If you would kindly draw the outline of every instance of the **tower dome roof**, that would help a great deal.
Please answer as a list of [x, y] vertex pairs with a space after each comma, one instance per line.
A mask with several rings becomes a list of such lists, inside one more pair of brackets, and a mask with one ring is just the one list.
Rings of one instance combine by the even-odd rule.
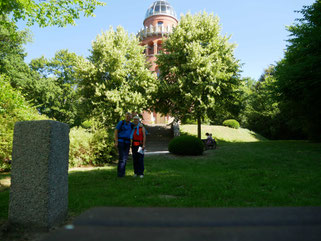
[[175, 18], [176, 19], [177, 19], [177, 15], [174, 9], [167, 0], [159, 0], [159, 1], [155, 1], [148, 9], [146, 13], [145, 19], [155, 15], [167, 15]]

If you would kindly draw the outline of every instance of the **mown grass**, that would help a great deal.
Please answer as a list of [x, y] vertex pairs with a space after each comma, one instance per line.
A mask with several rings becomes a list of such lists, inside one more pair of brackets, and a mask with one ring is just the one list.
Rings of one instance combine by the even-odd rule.
[[[202, 138], [206, 138], [205, 134], [208, 133], [212, 133], [214, 138], [220, 141], [229, 142], [249, 142], [266, 141], [267, 139], [260, 135], [252, 131], [243, 128], [235, 129], [228, 127], [222, 126], [206, 125], [202, 125]], [[191, 135], [197, 135], [197, 125], [182, 125], [181, 124], [180, 129], [183, 133], [187, 133]]]
[[[267, 141], [251, 143], [227, 143], [220, 145], [218, 150], [208, 151], [202, 157], [179, 157], [171, 155], [149, 156], [145, 158], [146, 175], [144, 179], [133, 178], [132, 162], [127, 163], [127, 177], [120, 179], [116, 177], [116, 166], [107, 167], [84, 171], [71, 171], [69, 177], [69, 209], [72, 216], [80, 213], [94, 206], [126, 206], [131, 207], [135, 206], [152, 207], [156, 206], [165, 207], [252, 207], [275, 206], [321, 206], [321, 144], [298, 141]], [[6, 219], [8, 208], [8, 190], [0, 192], [0, 218]]]

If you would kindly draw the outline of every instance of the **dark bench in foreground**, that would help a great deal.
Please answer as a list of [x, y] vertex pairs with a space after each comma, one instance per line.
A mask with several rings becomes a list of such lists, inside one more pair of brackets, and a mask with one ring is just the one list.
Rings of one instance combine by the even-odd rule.
[[127, 208], [103, 207], [89, 210], [76, 218], [72, 225], [69, 225], [51, 234], [44, 241], [65, 241], [75, 240], [80, 241], [87, 240], [96, 241], [100, 240], [109, 241], [157, 241], [164, 240], [169, 241], [186, 240], [190, 241], [194, 240], [207, 241], [248, 241], [252, 240], [267, 241], [276, 241], [280, 240], [289, 241], [321, 241], [321, 207], [285, 208]]

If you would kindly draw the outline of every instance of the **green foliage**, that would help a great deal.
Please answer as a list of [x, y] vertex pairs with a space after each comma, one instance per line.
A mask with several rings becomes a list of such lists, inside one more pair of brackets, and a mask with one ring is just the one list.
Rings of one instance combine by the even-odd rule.
[[321, 0], [317, 0], [310, 6], [306, 6], [299, 12], [304, 16], [300, 19], [298, 19], [296, 24], [288, 28], [290, 33], [290, 37], [284, 59], [277, 64], [276, 71], [277, 80], [276, 84], [278, 88], [279, 98], [281, 105], [281, 111], [287, 115], [287, 117], [292, 123], [291, 125], [303, 130], [308, 137], [313, 140], [321, 140], [321, 127], [320, 123], [321, 117], [321, 60], [321, 8]]
[[98, 128], [96, 123], [91, 129], [84, 129], [81, 127], [75, 127], [71, 129], [70, 136], [70, 144], [69, 163], [70, 167], [93, 166], [102, 166], [106, 164], [111, 163], [115, 160], [117, 155], [117, 151], [113, 143], [113, 130], [107, 130], [104, 128]]
[[79, 19], [82, 12], [85, 17], [94, 16], [93, 12], [96, 8], [96, 7], [105, 5], [105, 3], [100, 1], [94, 0], [46, 0], [42, 1], [32, 0], [0, 0], [0, 15], [10, 15], [14, 21], [25, 20], [29, 26], [33, 25], [37, 22], [40, 27], [52, 26], [55, 25], [60, 27], [64, 27], [68, 24], [75, 24], [75, 19]]
[[6, 74], [7, 78], [11, 82], [12, 86], [17, 87], [17, 83], [27, 83], [28, 80], [32, 81], [34, 78], [28, 66], [24, 61], [25, 53], [24, 46], [30, 39], [29, 33], [26, 31], [18, 31], [18, 27], [15, 23], [10, 21], [6, 16], [0, 16], [0, 74]]
[[70, 130], [70, 140], [69, 161], [69, 166], [72, 167], [78, 167], [87, 165], [91, 164], [94, 157], [92, 154], [91, 145], [91, 141], [93, 137], [92, 133], [80, 127], [75, 127]]
[[[196, 120], [192, 118], [184, 117], [186, 118], [184, 118], [180, 120], [182, 124], [197, 124], [197, 120]], [[202, 122], [202, 124], [210, 124], [211, 121], [212, 120], [207, 117], [205, 117]]]
[[81, 91], [83, 107], [82, 108], [87, 114], [88, 118], [93, 117], [97, 118], [104, 126], [113, 126], [128, 111], [139, 112], [150, 107], [150, 102], [153, 100], [151, 95], [156, 89], [156, 80], [152, 73], [149, 71], [145, 56], [143, 53], [143, 48], [136, 37], [128, 34], [122, 27], [118, 27], [116, 31], [112, 29], [98, 36], [92, 45], [91, 55], [88, 61], [82, 61], [78, 66], [78, 73], [81, 80], [79, 87]]
[[221, 28], [218, 17], [215, 17], [204, 12], [193, 16], [189, 14], [182, 16], [178, 25], [163, 45], [164, 52], [159, 55], [157, 61], [160, 71], [160, 79], [159, 90], [155, 96], [156, 102], [155, 106], [157, 111], [165, 114], [169, 114], [179, 119], [192, 118], [199, 121], [205, 118], [207, 113], [215, 110], [218, 106], [224, 102], [228, 102], [238, 89], [240, 84], [240, 80], [238, 76], [239, 67], [239, 63], [234, 56], [234, 51], [235, 45], [229, 43], [229, 37], [221, 36]]
[[78, 87], [79, 82], [76, 76], [76, 67], [78, 62], [83, 59], [74, 53], [72, 53], [67, 50], [61, 50], [55, 53], [54, 58], [48, 60], [47, 58], [41, 57], [37, 59], [33, 59], [30, 64], [31, 69], [38, 74], [38, 78], [34, 79], [20, 86], [26, 98], [32, 102], [36, 106], [40, 113], [47, 115], [49, 117], [68, 124], [71, 126], [79, 126], [83, 120], [79, 105], [79, 101], [80, 97]]
[[231, 128], [238, 129], [240, 128], [240, 125], [238, 121], [233, 119], [229, 119], [231, 120], [225, 120], [223, 123], [223, 125]]
[[111, 129], [102, 128], [96, 130], [90, 143], [90, 144], [92, 148], [94, 159], [93, 159], [91, 164], [95, 165], [96, 166], [101, 166], [111, 162], [115, 161], [117, 155], [117, 151], [114, 145], [114, 143], [113, 130]]
[[240, 85], [238, 89], [233, 92], [227, 100], [223, 100], [215, 103], [215, 109], [208, 110], [207, 115], [210, 121], [209, 122], [210, 124], [215, 125], [221, 124], [224, 120], [231, 119], [238, 119], [245, 127], [246, 119], [244, 115], [243, 116], [244, 111], [248, 105], [248, 100], [251, 93], [251, 89], [255, 80], [249, 77], [245, 77], [240, 79]]
[[289, 125], [289, 121], [281, 111], [276, 88], [275, 66], [271, 65], [266, 69], [257, 82], [253, 83], [249, 85], [243, 97], [246, 105], [240, 116], [243, 126], [262, 135], [267, 138], [272, 139], [300, 139], [299, 130], [295, 130]]
[[84, 121], [81, 125], [81, 127], [85, 129], [89, 129], [93, 127], [93, 120], [88, 120]]
[[44, 119], [39, 115], [36, 110], [29, 105], [19, 91], [12, 88], [8, 80], [5, 79], [5, 77], [0, 75], [0, 170], [10, 169], [8, 162], [11, 158], [12, 145], [13, 135], [14, 126], [17, 121], [24, 121], [29, 120]]
[[248, 105], [245, 110], [245, 114], [247, 121], [247, 127], [252, 130], [259, 133], [268, 138], [275, 139], [279, 136], [281, 136], [279, 125], [278, 123], [280, 114], [279, 105], [277, 98], [275, 94], [275, 84], [276, 80], [273, 74], [275, 67], [271, 66], [266, 69], [260, 78], [260, 81], [256, 82], [251, 88], [251, 92], [248, 96]]
[[201, 140], [193, 136], [186, 135], [182, 135], [173, 139], [169, 144], [169, 152], [170, 152], [177, 155], [186, 155], [186, 156], [190, 155], [199, 156], [197, 155], [202, 155], [204, 150], [204, 145]]
[[8, 54], [17, 54], [22, 56], [24, 55], [23, 44], [24, 44], [30, 39], [29, 34], [27, 31], [18, 31], [18, 27], [15, 23], [10, 21], [8, 17], [0, 15], [0, 40], [1, 38], [0, 45], [0, 58], [2, 62], [4, 57], [5, 58]]

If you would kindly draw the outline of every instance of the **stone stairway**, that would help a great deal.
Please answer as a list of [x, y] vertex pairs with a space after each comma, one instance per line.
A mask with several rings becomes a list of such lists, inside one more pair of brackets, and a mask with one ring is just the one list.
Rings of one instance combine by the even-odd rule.
[[157, 125], [148, 125], [144, 126], [146, 127], [148, 133], [146, 139], [146, 154], [148, 153], [157, 152], [161, 152], [168, 151], [168, 145], [171, 140], [173, 137], [171, 126], [164, 124], [163, 125], [159, 124]]

